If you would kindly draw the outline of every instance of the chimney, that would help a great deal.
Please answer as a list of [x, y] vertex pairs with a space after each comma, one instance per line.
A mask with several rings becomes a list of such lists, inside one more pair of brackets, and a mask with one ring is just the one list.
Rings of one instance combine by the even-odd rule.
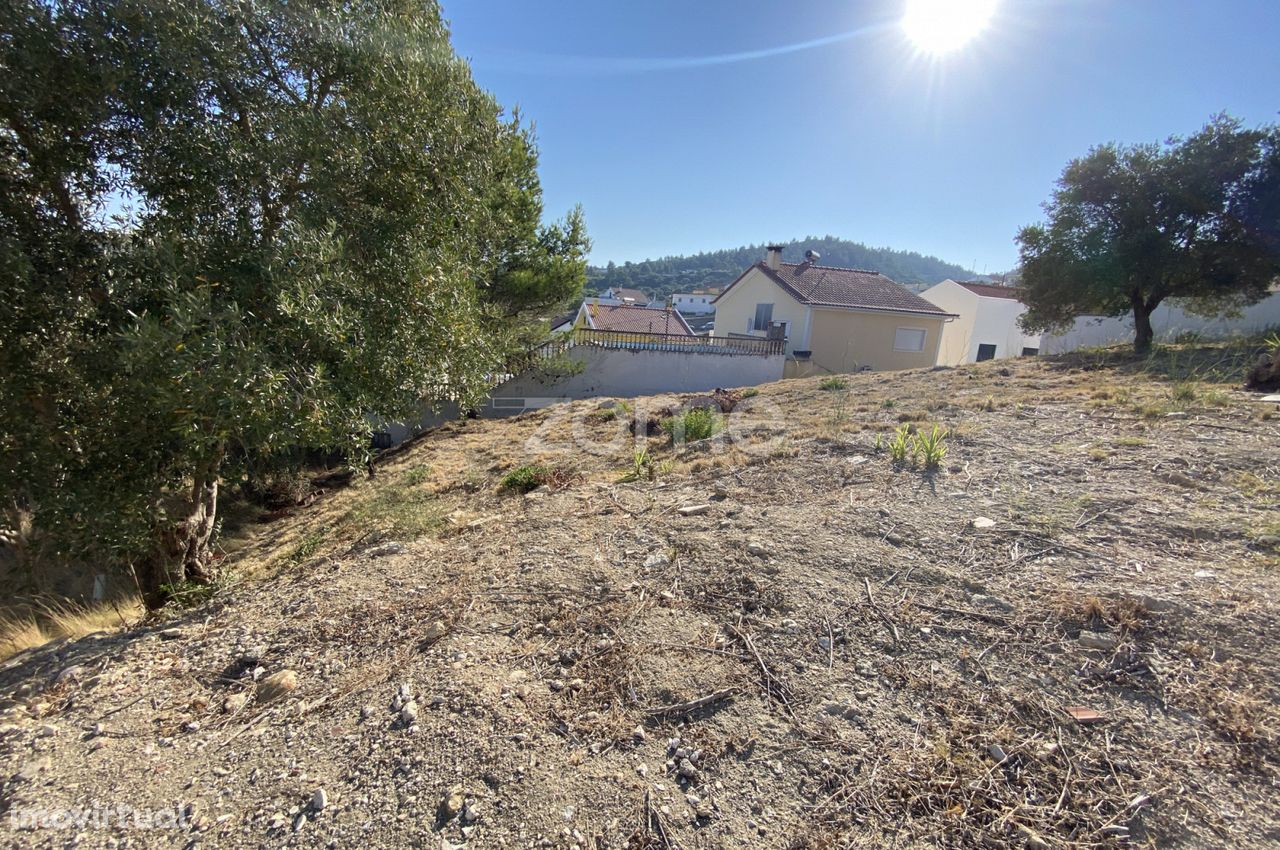
[[781, 262], [781, 253], [784, 246], [780, 245], [771, 245], [766, 247], [766, 255], [765, 262], [768, 268], [775, 270], [779, 269]]

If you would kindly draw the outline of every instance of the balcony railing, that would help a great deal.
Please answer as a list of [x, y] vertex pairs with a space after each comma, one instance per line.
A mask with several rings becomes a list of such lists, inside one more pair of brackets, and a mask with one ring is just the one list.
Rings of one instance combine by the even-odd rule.
[[785, 341], [759, 338], [741, 338], [706, 336], [694, 336], [606, 330], [577, 329], [572, 332], [574, 344], [619, 349], [667, 351], [684, 353], [739, 354], [768, 356], [784, 354]]

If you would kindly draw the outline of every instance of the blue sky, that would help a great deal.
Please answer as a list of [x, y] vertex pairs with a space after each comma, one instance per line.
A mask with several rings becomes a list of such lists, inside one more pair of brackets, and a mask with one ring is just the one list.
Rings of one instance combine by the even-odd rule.
[[592, 262], [636, 260], [826, 233], [876, 245], [915, 250], [993, 273], [1015, 265], [1017, 227], [1035, 221], [1065, 162], [1103, 141], [1145, 142], [1194, 131], [1213, 113], [1225, 110], [1253, 125], [1280, 119], [1280, 1], [1257, 0], [1001, 0], [989, 28], [963, 49], [933, 61], [915, 52], [898, 25], [902, 0], [695, 0], [624, 3], [605, 0], [443, 0], [457, 52], [471, 60], [476, 79], [508, 106], [518, 106], [537, 129], [547, 212], [557, 216], [580, 201], [594, 242]]

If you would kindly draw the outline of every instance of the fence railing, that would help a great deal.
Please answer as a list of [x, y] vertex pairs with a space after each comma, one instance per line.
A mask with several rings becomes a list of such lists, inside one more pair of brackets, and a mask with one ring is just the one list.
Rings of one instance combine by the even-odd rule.
[[779, 339], [719, 337], [711, 336], [696, 336], [605, 330], [577, 329], [572, 332], [575, 345], [589, 345], [608, 348], [718, 354], [779, 355], [784, 354], [785, 340]]
[[785, 340], [758, 338], [696, 336], [577, 328], [543, 343], [511, 359], [508, 363], [502, 380], [557, 359], [575, 347], [584, 346], [623, 350], [643, 350], [698, 354], [726, 354], [768, 356], [781, 355], [785, 352]]

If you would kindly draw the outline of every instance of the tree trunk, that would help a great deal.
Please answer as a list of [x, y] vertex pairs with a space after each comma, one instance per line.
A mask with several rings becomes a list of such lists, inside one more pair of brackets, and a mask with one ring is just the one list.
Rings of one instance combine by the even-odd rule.
[[187, 515], [179, 524], [159, 531], [155, 548], [139, 577], [144, 600], [148, 608], [158, 608], [167, 602], [173, 590], [187, 583], [210, 584], [216, 576], [211, 557], [210, 546], [216, 525], [219, 460], [209, 463], [193, 480], [187, 505]]
[[1134, 350], [1137, 355], [1144, 356], [1150, 352], [1154, 336], [1151, 320], [1151, 315], [1156, 305], [1150, 305], [1140, 295], [1135, 293], [1131, 299], [1134, 315], [1135, 327]]

